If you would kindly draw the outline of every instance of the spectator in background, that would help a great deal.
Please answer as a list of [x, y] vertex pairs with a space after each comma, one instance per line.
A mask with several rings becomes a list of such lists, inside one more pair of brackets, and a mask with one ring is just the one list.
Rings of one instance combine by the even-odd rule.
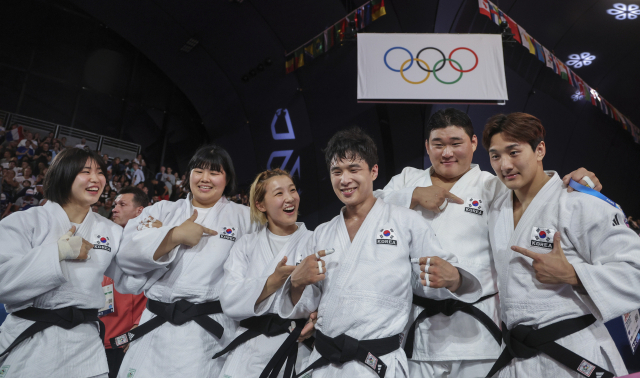
[[100, 212], [99, 211], [99, 207], [98, 204], [94, 204], [92, 205], [91, 206], [91, 210], [96, 213]]
[[59, 140], [61, 151], [67, 148], [66, 144], [67, 142], [67, 138], [65, 137], [63, 137]]
[[14, 179], [16, 174], [14, 170], [10, 169], [6, 169], [8, 170], [4, 170], [2, 184], [2, 192], [7, 196], [9, 201], [13, 201], [14, 195], [20, 184]]
[[121, 176], [124, 172], [124, 165], [121, 163], [121, 159], [119, 157], [115, 157], [110, 167], [111, 168], [107, 170], [111, 170], [113, 175]]
[[12, 157], [11, 151], [9, 150], [5, 150], [3, 154], [3, 158], [0, 159], [0, 164], [2, 164], [5, 168], [9, 168], [8, 167], [9, 162]]
[[21, 211], [26, 210], [32, 207], [40, 205], [40, 200], [34, 197], [35, 191], [29, 187], [26, 191], [24, 196], [17, 199], [14, 205], [14, 211]]
[[102, 216], [108, 219], [110, 219], [112, 212], [112, 202], [110, 199], [106, 199], [103, 206], [99, 208], [98, 213]]
[[172, 186], [174, 186], [176, 181], [176, 178], [172, 171], [171, 167], [167, 167], [167, 176], [165, 182], [168, 180], [169, 181], [170, 181]]
[[165, 180], [165, 185], [167, 189], [167, 194], [169, 198], [166, 199], [170, 199], [170, 198], [172, 194], [173, 186], [170, 180], [169, 181], [169, 177], [173, 177], [172, 175], [168, 175], [166, 181]]
[[2, 219], [11, 214], [11, 204], [5, 193], [1, 193], [0, 196], [0, 219]]
[[109, 158], [108, 154], [103, 154], [102, 157], [105, 164], [105, 165], [109, 166]]
[[[160, 181], [158, 181], [155, 177], [152, 181], [152, 194], [151, 192], [152, 198], [157, 197], [160, 199], [164, 199], [164, 196], [167, 196], [168, 194], [167, 188], [164, 182]], [[155, 200], [154, 199], [154, 203], [159, 201]]]
[[75, 149], [76, 148], [84, 149], [86, 146], [86, 139], [84, 138], [82, 138], [80, 143], [75, 145]]
[[145, 162], [144, 158], [140, 164], [140, 169], [141, 169], [143, 173], [145, 178], [145, 182], [153, 176], [151, 170], [147, 167], [146, 160]]
[[18, 147], [25, 147], [28, 142], [33, 143], [33, 135], [31, 132], [27, 131], [25, 131], [25, 138], [19, 141], [21, 142], [18, 143]]
[[38, 147], [40, 138], [40, 134], [41, 133], [37, 132], [33, 135], [32, 143], [34, 144], [34, 149]]
[[164, 182], [166, 181], [166, 168], [163, 166], [160, 167], [160, 172], [156, 174], [155, 178], [156, 178], [157, 181]]
[[17, 149], [16, 154], [18, 158], [21, 162], [26, 161], [24, 162], [29, 162], [33, 159], [35, 152], [34, 142], [31, 140], [26, 140], [25, 138], [23, 145], [19, 145]]
[[59, 141], [55, 141], [53, 145], [53, 149], [51, 150], [52, 154], [52, 159], [55, 158], [56, 155], [62, 151], [61, 144]]
[[144, 183], [145, 179], [145, 177], [138, 163], [134, 162], [133, 163], [133, 173], [132, 178], [133, 186], [135, 186], [139, 184], [140, 183]]
[[39, 142], [41, 146], [44, 143], [52, 144], [54, 140], [54, 132], [49, 132], [47, 136], [42, 138]]

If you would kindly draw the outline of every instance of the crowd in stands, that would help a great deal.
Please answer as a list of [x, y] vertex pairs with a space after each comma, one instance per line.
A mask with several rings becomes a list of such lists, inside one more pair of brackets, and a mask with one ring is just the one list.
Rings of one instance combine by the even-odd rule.
[[[43, 136], [22, 128], [22, 138], [14, 139], [7, 135], [20, 126], [15, 124], [5, 130], [0, 119], [0, 179], [1, 185], [0, 220], [13, 212], [26, 210], [33, 206], [43, 205], [47, 201], [43, 197], [43, 179], [52, 160], [61, 151], [67, 148], [78, 148], [89, 149], [84, 138], [75, 146], [68, 146], [66, 138], [55, 138], [53, 132]], [[182, 186], [186, 176], [168, 167], [161, 166], [158, 173], [153, 174], [141, 154], [132, 160], [123, 159], [102, 154], [108, 170], [106, 173], [107, 185], [98, 202], [92, 206], [92, 210], [111, 220], [115, 198], [122, 188], [133, 186], [140, 188], [148, 195], [150, 204], [163, 200], [173, 201], [186, 197], [188, 193]], [[249, 204], [248, 195], [244, 191], [227, 198], [231, 201], [245, 205]]]

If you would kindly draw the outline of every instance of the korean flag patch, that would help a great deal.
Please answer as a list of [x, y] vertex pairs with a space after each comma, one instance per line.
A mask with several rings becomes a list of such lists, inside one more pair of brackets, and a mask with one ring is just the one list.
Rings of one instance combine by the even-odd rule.
[[390, 245], [397, 246], [397, 238], [393, 229], [394, 228], [383, 228], [381, 229], [380, 229], [377, 236], [376, 241], [377, 244], [385, 244]]
[[96, 249], [106, 250], [107, 252], [111, 252], [110, 241], [109, 237], [108, 236], [100, 235], [96, 235], [95, 240], [93, 244], [93, 248]]
[[482, 200], [478, 198], [470, 198], [466, 201], [465, 212], [476, 214], [479, 215], [482, 215], [484, 211], [484, 205]]
[[531, 246], [535, 246], [549, 249], [553, 249], [553, 238], [556, 231], [550, 228], [538, 227], [533, 227], [531, 235]]
[[235, 242], [236, 240], [236, 235], [235, 231], [236, 231], [235, 227], [228, 227], [224, 226], [226, 227], [222, 227], [222, 231], [220, 234], [220, 238], [228, 240]]

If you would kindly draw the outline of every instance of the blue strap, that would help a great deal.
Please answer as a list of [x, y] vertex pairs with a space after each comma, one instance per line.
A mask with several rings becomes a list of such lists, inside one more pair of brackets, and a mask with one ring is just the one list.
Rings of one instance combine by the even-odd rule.
[[[616, 203], [599, 192], [589, 187], [583, 185], [577, 182], [570, 178], [569, 186], [578, 191], [587, 194], [591, 195], [595, 197], [603, 200], [608, 203], [612, 206], [622, 211], [622, 208]], [[626, 219], [626, 214], [625, 217]]]

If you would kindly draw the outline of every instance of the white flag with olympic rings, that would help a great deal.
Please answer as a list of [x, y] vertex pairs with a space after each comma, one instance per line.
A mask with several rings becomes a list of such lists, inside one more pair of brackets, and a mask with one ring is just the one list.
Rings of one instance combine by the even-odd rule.
[[357, 94], [359, 102], [451, 103], [503, 104], [508, 99], [501, 36], [497, 34], [449, 34], [359, 33], [358, 38], [358, 69]]

